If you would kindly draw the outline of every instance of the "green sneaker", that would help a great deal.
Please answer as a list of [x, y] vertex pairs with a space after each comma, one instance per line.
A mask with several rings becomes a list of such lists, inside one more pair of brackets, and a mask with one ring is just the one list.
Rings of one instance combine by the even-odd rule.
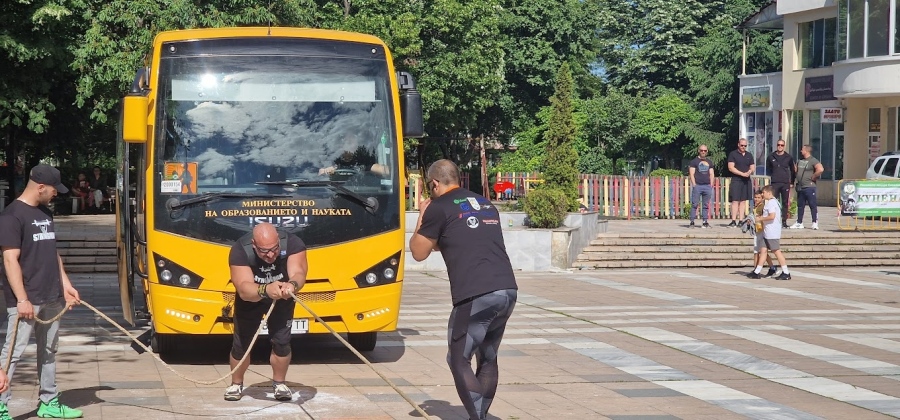
[[37, 414], [39, 418], [60, 418], [64, 419], [79, 418], [83, 417], [83, 412], [80, 410], [72, 408], [60, 403], [57, 395], [48, 403], [40, 402], [38, 407]]
[[13, 418], [9, 413], [7, 405], [4, 403], [0, 402], [0, 420], [13, 420]]

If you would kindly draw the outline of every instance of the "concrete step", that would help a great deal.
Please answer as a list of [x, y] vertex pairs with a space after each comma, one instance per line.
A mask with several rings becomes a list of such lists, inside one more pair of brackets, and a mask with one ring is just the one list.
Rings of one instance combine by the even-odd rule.
[[[752, 243], [746, 240], [741, 244], [712, 244], [706, 243], [691, 245], [645, 245], [641, 246], [623, 245], [592, 245], [583, 249], [583, 254], [604, 253], [670, 254], [675, 253], [695, 254], [734, 253], [744, 253], [752, 251]], [[811, 253], [844, 252], [856, 252], [879, 251], [900, 253], [900, 244], [810, 244], [786, 243], [782, 242], [781, 247], [784, 252], [807, 252]]]
[[[749, 259], [753, 249], [748, 247], [743, 252], [721, 253], [693, 253], [689, 255], [682, 253], [635, 253], [619, 252], [597, 253], [580, 253], [576, 261], [609, 261], [613, 260], [644, 261], [659, 261], [687, 259], [694, 261], [703, 262], [718, 260]], [[883, 252], [871, 251], [843, 252], [839, 251], [829, 252], [821, 252], [817, 251], [813, 253], [814, 257], [803, 257], [811, 253], [793, 253], [788, 249], [783, 249], [786, 258], [793, 260], [806, 258], [823, 260], [824, 259], [859, 260], [882, 259], [893, 259], [900, 262], [900, 252]]]
[[107, 272], [117, 272], [117, 251], [115, 237], [101, 232], [60, 232], [57, 241], [57, 248], [66, 268], [67, 272], [78, 273]]
[[[699, 232], [695, 229], [685, 229], [685, 232], [633, 232], [603, 233], [579, 254], [572, 268], [590, 269], [603, 268], [667, 268], [690, 267], [751, 267], [753, 237], [736, 229], [707, 229]], [[784, 230], [781, 245], [789, 266], [887, 266], [900, 264], [900, 235], [895, 232], [844, 231]]]
[[[641, 260], [634, 260], [576, 261], [572, 268], [579, 269], [624, 268], [659, 269], [686, 268], [695, 268], [699, 267], [710, 268], [738, 268], [742, 271], [751, 269], [750, 254], [746, 254], [742, 259], [707, 260], [678, 259], [649, 261]], [[864, 260], [848, 259], [795, 258], [790, 255], [786, 255], [788, 267], [814, 267], [837, 266], [897, 266], [898, 259], [868, 259]]]

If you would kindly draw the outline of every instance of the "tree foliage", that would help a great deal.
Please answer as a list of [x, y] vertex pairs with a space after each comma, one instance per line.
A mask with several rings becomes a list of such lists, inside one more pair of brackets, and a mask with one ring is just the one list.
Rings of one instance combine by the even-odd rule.
[[[406, 152], [416, 155], [422, 165], [440, 157], [449, 157], [465, 167], [478, 155], [478, 137], [516, 146], [518, 151], [506, 154], [496, 169], [539, 170], [560, 159], [581, 172], [621, 173], [622, 161], [644, 162], [659, 156], [674, 165], [682, 157], [692, 157], [699, 142], [709, 145], [714, 160], [724, 157], [720, 141], [737, 135], [737, 92], [742, 36], [734, 26], [769, 0], [686, 0], [678, 3], [664, 0], [623, 1], [611, 0], [245, 0], [14, 0], [0, 3], [0, 126], [7, 160], [24, 151], [31, 162], [50, 156], [80, 165], [112, 157], [116, 106], [147, 57], [154, 36], [163, 30], [231, 26], [296, 26], [356, 31], [376, 35], [389, 45], [396, 69], [413, 73], [425, 105], [427, 140], [407, 143]], [[781, 65], [780, 32], [749, 32], [748, 72], [776, 71]], [[565, 64], [569, 69], [569, 119], [560, 119], [558, 108], [558, 70]], [[576, 159], [550, 145], [565, 138]]]
[[574, 118], [573, 99], [573, 81], [568, 63], [563, 63], [557, 73], [555, 93], [550, 99], [551, 107], [548, 129], [545, 133], [546, 157], [543, 171], [544, 187], [554, 189], [559, 189], [567, 196], [570, 210], [575, 211], [578, 207], [578, 172], [577, 167], [578, 157], [574, 144], [577, 134], [577, 130]]

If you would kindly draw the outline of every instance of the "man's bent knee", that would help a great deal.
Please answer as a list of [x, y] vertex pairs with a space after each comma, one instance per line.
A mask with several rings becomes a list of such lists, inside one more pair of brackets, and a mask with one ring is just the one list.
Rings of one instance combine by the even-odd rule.
[[272, 350], [275, 355], [279, 357], [285, 357], [291, 355], [291, 347], [290, 342], [285, 343], [272, 341]]

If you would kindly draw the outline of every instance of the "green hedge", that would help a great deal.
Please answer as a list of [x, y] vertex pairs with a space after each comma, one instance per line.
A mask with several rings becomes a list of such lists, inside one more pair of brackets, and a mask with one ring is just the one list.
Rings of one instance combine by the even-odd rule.
[[537, 228], [555, 228], [561, 226], [568, 209], [568, 203], [566, 194], [561, 190], [553, 188], [538, 188], [528, 193], [524, 200], [524, 210], [530, 220], [531, 226]]
[[672, 169], [665, 169], [662, 168], [654, 170], [650, 173], [650, 176], [659, 176], [663, 177], [666, 176], [670, 177], [674, 177], [685, 176], [681, 171]]

